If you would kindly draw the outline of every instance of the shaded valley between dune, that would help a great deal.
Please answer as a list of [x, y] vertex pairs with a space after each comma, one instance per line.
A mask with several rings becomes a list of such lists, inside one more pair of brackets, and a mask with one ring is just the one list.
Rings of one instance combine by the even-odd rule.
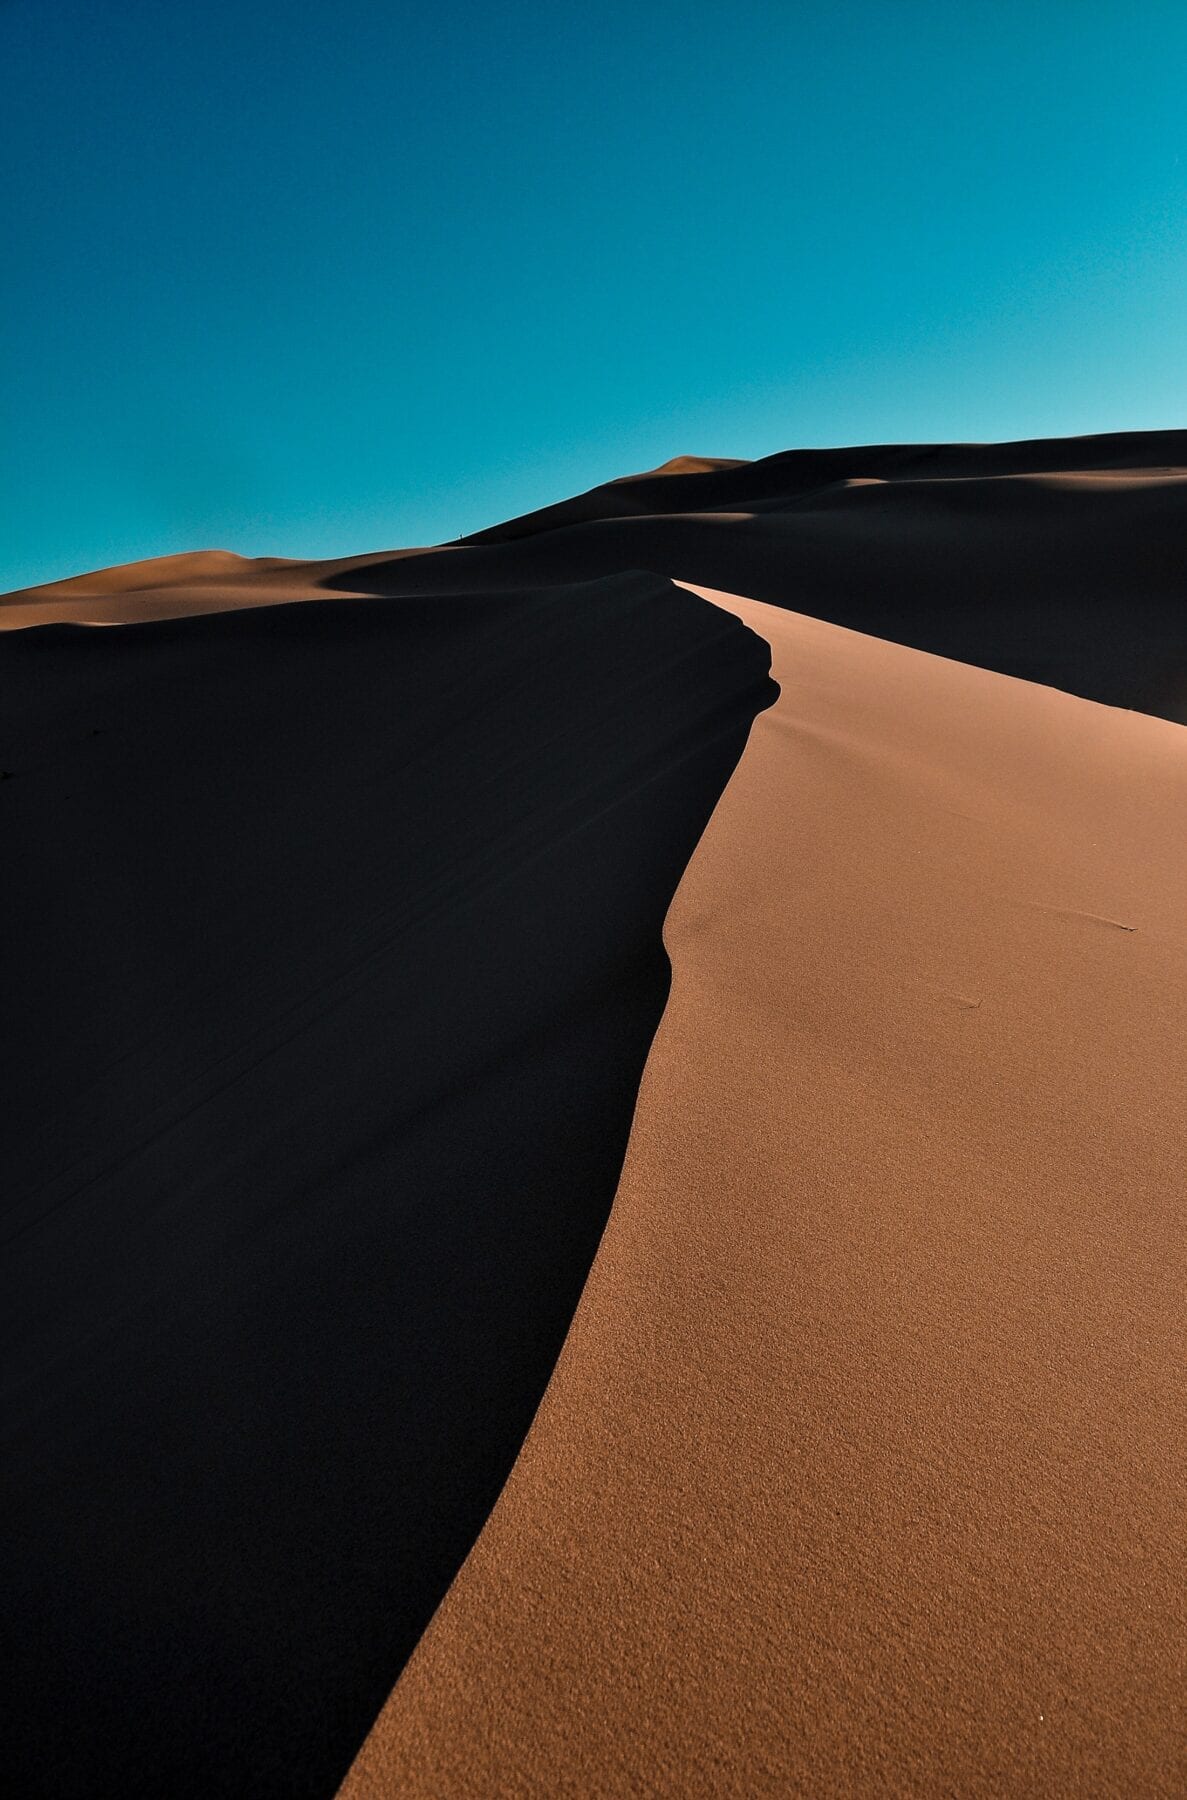
[[5, 1067], [4, 1226], [7, 1699], [0, 1762], [20, 1795], [325, 1796], [335, 1787], [498, 1495], [551, 1371], [611, 1204], [644, 1060], [668, 993], [661, 925], [677, 881], [771, 688], [767, 645], [735, 620], [659, 578], [635, 574], [560, 588], [463, 597], [267, 606], [97, 631], [56, 624], [3, 642]]

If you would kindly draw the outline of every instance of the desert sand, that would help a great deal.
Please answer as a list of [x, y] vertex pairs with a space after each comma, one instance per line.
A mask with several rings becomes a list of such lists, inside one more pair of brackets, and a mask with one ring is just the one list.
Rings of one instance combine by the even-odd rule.
[[10, 1655], [18, 1674], [3, 1753], [27, 1793], [129, 1792], [366, 1795], [1175, 1795], [1187, 1782], [1181, 1703], [1187, 1438], [1182, 1396], [1187, 960], [1187, 651], [1181, 554], [1187, 433], [1030, 444], [797, 452], [751, 464], [687, 457], [451, 546], [312, 564], [204, 553], [85, 576], [0, 601], [4, 640], [8, 949], [9, 1231]]
[[1176, 1795], [1187, 1774], [1181, 1713], [1187, 1436], [1182, 1406], [1184, 1008], [1187, 997], [1187, 745], [1181, 728], [891, 646], [740, 598], [711, 595], [771, 643], [781, 699], [763, 715], [683, 879], [665, 925], [674, 989], [647, 1064], [612, 1216], [546, 1398], [504, 1493], [343, 1788], [343, 1800], [399, 1795]]

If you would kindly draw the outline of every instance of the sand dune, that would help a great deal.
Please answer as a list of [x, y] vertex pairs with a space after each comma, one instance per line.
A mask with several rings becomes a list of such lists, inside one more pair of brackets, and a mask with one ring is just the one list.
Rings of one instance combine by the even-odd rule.
[[665, 926], [674, 990], [648, 1062], [613, 1215], [543, 1406], [502, 1498], [343, 1788], [343, 1800], [404, 1795], [1178, 1795], [1187, 1774], [1180, 1707], [1187, 1446], [1182, 1405], [1184, 1003], [1187, 998], [1187, 746], [1181, 729], [891, 646], [748, 601], [720, 598], [772, 646], [781, 699], [762, 717], [684, 878]]
[[308, 563], [203, 552], [93, 573], [0, 600], [6, 889], [5, 1381], [8, 1707], [0, 1758], [21, 1794], [314, 1795], [566, 1795], [1179, 1795], [1187, 1782], [1180, 1694], [1187, 1460], [1181, 1390], [1187, 842], [1187, 635], [1182, 569], [1187, 433], [991, 446], [877, 446], [738, 462], [686, 457], [449, 546]]
[[1183, 603], [1183, 544], [1187, 520], [1187, 433], [1162, 433], [1013, 445], [888, 447], [792, 453], [737, 467], [679, 476], [646, 476], [608, 487], [473, 537], [453, 551], [403, 555], [330, 580], [387, 593], [465, 586], [496, 588], [511, 579], [555, 580], [633, 567], [657, 568], [679, 579], [733, 591], [930, 652], [1060, 687], [1086, 697], [1187, 722], [1187, 611]]
[[1187, 612], [1183, 600], [1183, 545], [1187, 522], [1187, 432], [1161, 432], [991, 445], [876, 446], [786, 453], [749, 464], [680, 457], [660, 471], [624, 479], [447, 546], [317, 564], [178, 570], [151, 593], [133, 565], [121, 596], [92, 578], [26, 591], [0, 603], [0, 626], [65, 619], [103, 623], [340, 592], [397, 595], [496, 591], [582, 580], [640, 567], [759, 599], [933, 653], [1057, 686], [1089, 698], [1187, 722]]

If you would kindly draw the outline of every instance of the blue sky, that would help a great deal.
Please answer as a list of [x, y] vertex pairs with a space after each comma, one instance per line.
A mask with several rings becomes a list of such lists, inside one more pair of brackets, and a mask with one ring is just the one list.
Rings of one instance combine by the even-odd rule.
[[803, 444], [1042, 435], [1187, 424], [1187, 4], [1059, 0], [798, 4], [796, 0], [649, 0], [594, 6], [276, 0], [0, 0], [2, 282], [0, 286], [0, 589], [172, 550], [221, 546], [248, 554], [331, 555], [441, 540], [682, 452], [752, 457]]

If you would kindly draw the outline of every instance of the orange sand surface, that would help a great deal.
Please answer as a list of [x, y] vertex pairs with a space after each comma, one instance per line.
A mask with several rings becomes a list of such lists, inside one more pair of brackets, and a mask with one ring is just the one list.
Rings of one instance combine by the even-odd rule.
[[1187, 1786], [1182, 1716], [1187, 1463], [1182, 1395], [1187, 957], [1187, 737], [1180, 727], [876, 640], [747, 599], [712, 594], [770, 643], [782, 698], [759, 719], [666, 918], [674, 989], [648, 1061], [613, 1214], [544, 1402], [500, 1500], [358, 1758], [342, 1796], [659, 1795], [1180, 1795]]

